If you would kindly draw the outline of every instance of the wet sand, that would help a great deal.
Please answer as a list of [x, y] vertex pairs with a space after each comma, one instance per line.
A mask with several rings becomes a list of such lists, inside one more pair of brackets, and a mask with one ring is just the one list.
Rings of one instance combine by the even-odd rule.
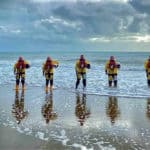
[[24, 150], [42, 150], [42, 149], [44, 146], [44, 141], [37, 139], [33, 137], [22, 134], [18, 132], [14, 129], [12, 129], [8, 127], [6, 127], [2, 125], [0, 125], [0, 149], [3, 150], [21, 150], [19, 149]]
[[[0, 89], [0, 114], [1, 112], [0, 121], [0, 149], [39, 149], [44, 150], [51, 149], [55, 150], [60, 149], [64, 150], [79, 149], [85, 150], [88, 149], [94, 150], [105, 149], [112, 150], [116, 149], [120, 150], [133, 149], [139, 149], [150, 150], [150, 98], [131, 98], [108, 96], [89, 95], [84, 93], [72, 92], [68, 90], [57, 89], [53, 91], [53, 94], [46, 94], [43, 87], [27, 87], [24, 93], [20, 90], [16, 93], [13, 89], [13, 87], [6, 86]], [[8, 144], [3, 141], [10, 141]]]

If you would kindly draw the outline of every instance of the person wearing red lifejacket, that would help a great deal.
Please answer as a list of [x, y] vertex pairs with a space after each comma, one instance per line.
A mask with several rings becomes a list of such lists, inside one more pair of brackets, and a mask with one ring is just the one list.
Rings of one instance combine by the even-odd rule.
[[114, 86], [117, 87], [117, 80], [118, 68], [120, 68], [120, 64], [117, 64], [116, 60], [115, 60], [114, 56], [110, 56], [110, 59], [106, 62], [105, 67], [105, 72], [108, 76], [108, 83], [110, 87], [112, 86], [112, 82], [114, 82]]
[[79, 59], [76, 61], [75, 68], [77, 80], [76, 81], [76, 89], [77, 89], [81, 79], [82, 76], [83, 81], [82, 79], [83, 83], [83, 87], [85, 90], [86, 86], [86, 70], [89, 69], [91, 68], [89, 67], [91, 67], [89, 62], [85, 59], [83, 55], [81, 55]]
[[147, 83], [150, 88], [150, 55], [149, 58], [145, 61], [144, 66], [146, 72], [147, 82]]
[[46, 85], [45, 89], [47, 92], [49, 83], [50, 81], [50, 90], [54, 89], [53, 88], [53, 80], [54, 68], [57, 68], [59, 64], [58, 61], [54, 60], [53, 60], [49, 57], [47, 57], [47, 59], [43, 65], [42, 69], [43, 73], [43, 77], [44, 75], [46, 79]]
[[25, 70], [30, 67], [29, 63], [22, 58], [24, 57], [19, 57], [18, 61], [14, 64], [14, 73], [16, 76], [16, 88], [14, 89], [18, 90], [19, 88], [19, 84], [21, 79], [22, 87], [23, 91], [25, 88]]

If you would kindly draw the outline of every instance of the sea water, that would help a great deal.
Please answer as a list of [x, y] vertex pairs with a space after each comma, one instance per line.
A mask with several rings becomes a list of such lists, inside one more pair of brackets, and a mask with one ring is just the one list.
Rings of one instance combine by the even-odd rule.
[[[41, 139], [47, 142], [46, 149], [58, 149], [55, 147], [51, 147], [51, 142], [54, 143], [57, 141], [61, 144], [61, 148], [70, 150], [74, 149], [87, 150], [116, 150], [121, 149], [146, 150], [150, 150], [150, 130], [149, 126], [150, 120], [150, 113], [149, 109], [150, 99], [149, 100], [150, 94], [149, 89], [147, 86], [146, 76], [144, 68], [144, 62], [148, 57], [150, 53], [139, 52], [141, 53], [133, 52], [72, 52], [49, 51], [51, 52], [29, 53], [0, 53], [0, 84], [1, 88], [0, 93], [1, 100], [0, 111], [1, 114], [0, 119], [0, 124], [16, 129], [18, 132]], [[16, 119], [12, 114], [12, 109], [15, 102], [15, 91], [11, 90], [14, 85], [15, 87], [15, 76], [13, 73], [13, 66], [20, 55], [31, 64], [31, 68], [26, 70], [26, 83], [27, 89], [24, 94], [24, 111], [28, 111], [28, 115], [18, 124]], [[82, 126], [79, 119], [75, 114], [78, 99], [76, 93], [68, 92], [69, 91], [75, 91], [76, 74], [75, 71], [75, 63], [82, 53], [90, 63], [92, 68], [87, 71], [87, 88], [85, 93], [86, 97], [85, 104], [88, 111], [90, 111], [90, 115], [86, 118]], [[54, 86], [58, 88], [54, 90], [52, 98], [53, 102], [53, 112], [57, 114], [57, 118], [54, 120], [50, 120], [49, 124], [47, 124], [42, 114], [42, 108], [46, 101], [46, 95], [44, 90], [45, 82], [45, 78], [42, 74], [42, 65], [48, 56], [50, 56], [54, 59], [59, 61], [59, 67], [55, 69], [54, 76]], [[105, 63], [111, 55], [115, 55], [116, 60], [122, 65], [118, 73], [118, 88], [108, 88], [108, 78], [105, 72]], [[82, 81], [79, 87], [79, 91], [82, 91]], [[82, 101], [83, 94], [80, 93], [80, 100]], [[110, 98], [114, 96], [114, 101]], [[21, 95], [21, 91], [19, 91], [19, 96]], [[100, 95], [109, 95], [104, 97]]]
[[[66, 89], [70, 90], [74, 90], [76, 80], [75, 63], [82, 53], [88, 61], [89, 61], [91, 65], [91, 69], [87, 70], [87, 87], [86, 91], [88, 94], [109, 95], [119, 96], [134, 97], [150, 97], [150, 90], [147, 86], [146, 74], [144, 68], [144, 62], [150, 54], [146, 52], [109, 52], [87, 51], [78, 52], [66, 51], [50, 51], [48, 52], [36, 52], [24, 53], [22, 52], [0, 53], [0, 85], [15, 85], [15, 76], [13, 73], [13, 65], [17, 60], [19, 56], [23, 56], [25, 60], [26, 60], [31, 64], [31, 68], [26, 71], [26, 84], [28, 87], [33, 86], [45, 86], [45, 79], [42, 73], [42, 65], [48, 56], [50, 56], [54, 59], [59, 61], [59, 67], [55, 69], [54, 76], [54, 86], [58, 88]], [[118, 88], [108, 88], [108, 78], [105, 72], [105, 63], [111, 55], [115, 56], [116, 60], [121, 64], [121, 68], [119, 69], [118, 76]], [[79, 90], [82, 90], [83, 86], [81, 81], [79, 88]]]

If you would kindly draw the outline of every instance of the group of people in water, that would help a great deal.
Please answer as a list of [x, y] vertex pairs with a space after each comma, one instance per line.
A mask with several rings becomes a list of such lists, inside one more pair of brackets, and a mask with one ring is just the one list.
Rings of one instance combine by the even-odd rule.
[[[30, 63], [23, 59], [23, 57], [20, 57], [14, 65], [14, 73], [16, 77], [16, 88], [15, 86], [16, 91], [15, 102], [13, 105], [12, 112], [16, 119], [18, 123], [18, 124], [28, 115], [28, 111], [24, 111], [24, 99], [25, 79], [25, 75], [26, 69], [30, 68]], [[46, 92], [47, 92], [49, 88], [51, 92], [53, 88], [53, 82], [54, 68], [56, 68], [59, 66], [59, 62], [55, 60], [54, 61], [51, 57], [47, 57], [46, 61], [43, 63], [42, 67], [42, 71], [43, 75], [45, 78], [45, 88]], [[83, 88], [86, 88], [86, 75], [87, 69], [91, 69], [91, 65], [90, 62], [86, 59], [85, 59], [84, 55], [81, 55], [77, 61], [75, 62], [76, 80], [75, 89], [76, 87], [77, 90], [79, 85], [82, 78]], [[81, 97], [77, 93], [76, 100], [75, 114], [79, 122], [82, 127], [85, 121], [90, 115], [91, 114], [90, 110], [86, 105], [86, 96], [83, 92], [83, 96]], [[108, 77], [108, 86], [112, 86], [117, 87], [117, 79], [118, 69], [120, 69], [120, 64], [116, 61], [114, 56], [110, 56], [110, 58], [106, 61], [105, 66], [105, 72]], [[42, 114], [45, 119], [46, 123], [49, 123], [50, 120], [54, 120], [57, 118], [57, 114], [53, 109], [53, 95], [51, 94], [46, 96], [49, 96], [47, 97], [46, 97], [45, 104], [42, 106], [41, 111]], [[117, 102], [116, 98], [114, 98], [110, 97], [108, 105], [106, 110], [107, 110], [106, 114], [110, 117], [112, 125], [115, 121], [115, 120], [120, 113]], [[144, 66], [147, 78], [147, 83], [150, 88], [150, 55], [147, 60], [144, 62]], [[147, 108], [147, 115], [150, 119], [150, 101], [148, 101]], [[19, 97], [19, 93], [18, 91], [19, 87], [21, 81], [22, 89], [22, 93], [20, 99]]]
[[[91, 65], [87, 59], [85, 59], [84, 55], [81, 55], [79, 59], [77, 60], [75, 64], [76, 78], [77, 78], [75, 88], [77, 89], [80, 83], [81, 78], [82, 78], [83, 88], [84, 90], [86, 87], [86, 75], [87, 69], [91, 69]], [[53, 82], [54, 68], [56, 68], [59, 66], [59, 62], [55, 60], [54, 61], [51, 57], [47, 57], [46, 61], [43, 64], [42, 68], [43, 76], [45, 76], [46, 83], [45, 84], [45, 90], [48, 91], [49, 87], [49, 83], [50, 85], [50, 89], [52, 92], [53, 86]], [[107, 76], [108, 74], [108, 84], [110, 87], [114, 85], [114, 87], [117, 87], [117, 79], [118, 69], [121, 67], [119, 63], [116, 61], [114, 56], [110, 56], [109, 60], [107, 62], [106, 60], [105, 68], [105, 72]], [[19, 57], [19, 58], [15, 64], [14, 67], [14, 73], [16, 76], [16, 85], [15, 89], [18, 90], [19, 88], [19, 83], [21, 82], [23, 91], [25, 88], [25, 70], [28, 68], [30, 68], [30, 64], [25, 60], [24, 61], [23, 57]], [[147, 83], [150, 88], [150, 55], [149, 58], [145, 61], [144, 66], [146, 73], [147, 79]]]

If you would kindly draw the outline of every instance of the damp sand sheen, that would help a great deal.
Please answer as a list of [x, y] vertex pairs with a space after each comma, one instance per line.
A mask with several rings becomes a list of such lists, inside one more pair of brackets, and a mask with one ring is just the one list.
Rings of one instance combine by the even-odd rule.
[[[140, 98], [109, 96], [92, 95], [81, 92], [73, 92], [63, 89], [57, 88], [51, 93], [46, 94], [44, 89], [41, 87], [28, 87], [28, 89], [24, 91], [19, 90], [18, 93], [6, 86], [0, 88], [0, 104], [0, 110], [1, 114], [0, 118], [1, 134], [0, 138], [1, 143], [0, 149], [41, 149], [41, 150], [56, 149], [72, 150], [73, 149], [89, 150], [109, 149], [107, 150], [122, 149], [150, 149], [150, 130], [149, 126], [150, 120], [150, 98]], [[26, 111], [26, 114], [23, 118], [23, 115]], [[3, 142], [7, 140], [11, 142]], [[21, 114], [19, 117], [19, 111]]]

